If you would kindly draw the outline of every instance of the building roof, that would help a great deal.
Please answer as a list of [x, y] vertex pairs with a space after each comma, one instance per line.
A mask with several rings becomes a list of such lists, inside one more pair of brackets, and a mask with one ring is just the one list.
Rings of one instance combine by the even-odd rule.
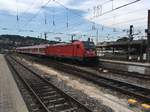
[[[119, 46], [128, 45], [129, 42], [127, 41], [117, 41], [119, 42], [115, 41], [110, 41], [112, 42], [101, 42], [96, 45], [97, 47], [101, 47], [114, 46]], [[146, 40], [134, 40], [129, 43], [132, 45], [138, 45], [142, 44], [142, 43], [146, 45]]]

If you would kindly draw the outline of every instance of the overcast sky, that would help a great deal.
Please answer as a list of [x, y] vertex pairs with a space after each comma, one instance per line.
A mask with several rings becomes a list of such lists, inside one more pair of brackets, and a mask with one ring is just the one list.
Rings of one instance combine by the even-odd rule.
[[[140, 0], [140, 1], [120, 9], [108, 13], [101, 16], [100, 14], [111, 10], [121, 6], [137, 0], [79, 0], [24, 0], [0, 0], [0, 34], [7, 34], [5, 33], [14, 34], [19, 34], [24, 35], [37, 36], [44, 32], [56, 32], [54, 33], [48, 33], [49, 39], [55, 39], [53, 38], [59, 36], [63, 37], [62, 40], [69, 40], [70, 34], [74, 33], [77, 34], [85, 34], [89, 36], [96, 36], [96, 31], [92, 30], [93, 22], [95, 22], [95, 26], [99, 31], [99, 40], [113, 40], [119, 38], [119, 36], [124, 36], [127, 34], [122, 30], [129, 29], [129, 25], [133, 24], [135, 28], [135, 31], [142, 30], [143, 32], [146, 27], [147, 23], [147, 11], [150, 6], [150, 0]], [[83, 38], [87, 38], [87, 36], [78, 36], [77, 39]], [[18, 16], [18, 22], [17, 19], [17, 14]], [[97, 15], [97, 17], [93, 16]]]

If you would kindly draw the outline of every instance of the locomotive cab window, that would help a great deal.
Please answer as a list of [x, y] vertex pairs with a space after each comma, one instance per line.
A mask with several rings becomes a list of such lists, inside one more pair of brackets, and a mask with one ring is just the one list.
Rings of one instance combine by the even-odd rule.
[[90, 49], [95, 50], [96, 48], [94, 42], [85, 41], [83, 42], [85, 49]]

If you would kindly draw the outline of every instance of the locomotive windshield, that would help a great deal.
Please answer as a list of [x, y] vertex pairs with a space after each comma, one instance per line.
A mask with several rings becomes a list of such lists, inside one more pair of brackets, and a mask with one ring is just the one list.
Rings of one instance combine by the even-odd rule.
[[84, 47], [87, 49], [90, 49], [95, 50], [96, 48], [94, 42], [86, 41], [82, 42], [84, 43]]

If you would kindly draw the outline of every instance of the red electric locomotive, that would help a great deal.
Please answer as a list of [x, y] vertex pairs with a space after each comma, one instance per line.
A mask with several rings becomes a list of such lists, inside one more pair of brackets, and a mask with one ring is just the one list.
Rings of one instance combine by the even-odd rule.
[[62, 58], [72, 59], [82, 61], [97, 60], [96, 49], [95, 44], [94, 46], [94, 42], [88, 41], [74, 41], [71, 43], [61, 43], [50, 45], [51, 44], [42, 45], [30, 46], [24, 47], [20, 47], [15, 50], [18, 52], [31, 54], [42, 55], [53, 57]]

